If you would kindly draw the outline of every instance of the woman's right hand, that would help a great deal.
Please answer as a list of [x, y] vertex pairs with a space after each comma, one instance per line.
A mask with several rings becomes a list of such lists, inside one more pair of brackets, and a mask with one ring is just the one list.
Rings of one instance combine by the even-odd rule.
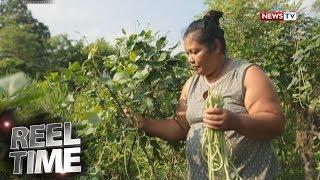
[[130, 119], [133, 119], [134, 121], [135, 122], [131, 122], [134, 126], [140, 130], [142, 130], [145, 122], [146, 120], [142, 115], [134, 113], [131, 113], [128, 109], [124, 109], [125, 116]]

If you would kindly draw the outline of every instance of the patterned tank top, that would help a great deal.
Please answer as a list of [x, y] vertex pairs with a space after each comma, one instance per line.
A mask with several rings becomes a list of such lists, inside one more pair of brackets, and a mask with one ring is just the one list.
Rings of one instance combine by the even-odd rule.
[[[279, 171], [279, 165], [276, 154], [273, 150], [271, 140], [254, 140], [241, 135], [234, 131], [226, 131], [225, 136], [228, 140], [227, 147], [231, 155], [232, 161], [242, 179], [275, 179], [275, 178]], [[205, 99], [203, 95], [209, 88], [202, 75], [195, 74], [192, 78], [188, 93], [186, 117], [191, 128], [188, 133], [186, 141], [186, 153], [188, 165], [188, 179], [197, 180], [197, 179], [201, 180], [208, 179], [207, 172], [207, 165], [206, 161], [203, 157], [202, 152], [201, 139], [203, 130], [205, 126], [203, 121], [204, 107]], [[244, 78], [246, 70], [253, 64], [240, 60], [232, 62], [228, 72], [222, 77], [213, 83], [213, 89], [218, 89], [221, 93], [224, 100], [224, 104], [223, 108], [231, 111], [235, 113], [248, 113], [244, 105], [244, 95], [245, 91], [243, 85]], [[235, 172], [231, 172], [231, 177], [235, 176]]]

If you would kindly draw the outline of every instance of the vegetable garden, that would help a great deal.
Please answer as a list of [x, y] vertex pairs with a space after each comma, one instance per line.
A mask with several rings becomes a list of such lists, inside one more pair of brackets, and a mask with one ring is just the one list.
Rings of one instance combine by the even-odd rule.
[[[174, 117], [179, 95], [184, 82], [193, 74], [187, 63], [185, 52], [173, 53], [177, 46], [171, 47], [167, 45], [169, 41], [166, 37], [148, 30], [130, 34], [123, 30], [123, 35], [117, 39], [115, 50], [112, 54], [107, 55], [103, 54], [101, 44], [96, 43], [82, 49], [82, 54], [85, 59], [73, 60], [68, 67], [46, 74], [43, 79], [36, 80], [30, 79], [25, 87], [16, 87], [17, 91], [9, 95], [6, 91], [2, 90], [1, 101], [1, 112], [10, 112], [15, 120], [15, 125], [32, 124], [39, 124], [43, 122], [71, 121], [76, 129], [75, 135], [82, 139], [82, 149], [81, 158], [83, 166], [83, 173], [73, 176], [74, 179], [151, 179], [185, 179], [187, 167], [183, 142], [167, 142], [147, 135], [136, 130], [134, 120], [122, 117], [125, 108], [151, 118], [160, 119]], [[319, 86], [320, 78], [320, 20], [300, 13], [297, 22], [260, 22], [258, 15], [260, 11], [267, 11], [278, 5], [287, 10], [296, 11], [299, 5], [273, 1], [263, 1], [254, 2], [242, 0], [236, 1], [228, 0], [226, 1], [204, 1], [209, 9], [213, 8], [224, 12], [224, 18], [221, 24], [225, 31], [226, 42], [229, 56], [238, 59], [244, 59], [262, 66], [273, 81], [276, 87], [286, 119], [286, 131], [284, 135], [275, 139], [273, 145], [279, 158], [282, 172], [278, 179], [320, 179], [320, 90]], [[3, 177], [9, 177], [12, 171], [12, 165], [7, 162], [5, 157], [1, 154], [0, 170]], [[6, 152], [7, 144], [1, 141], [1, 152]]]

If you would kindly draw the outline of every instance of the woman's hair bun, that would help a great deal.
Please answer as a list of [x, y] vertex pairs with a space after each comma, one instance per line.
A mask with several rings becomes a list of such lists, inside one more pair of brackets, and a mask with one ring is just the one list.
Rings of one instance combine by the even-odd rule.
[[219, 11], [213, 10], [211, 10], [207, 12], [203, 17], [204, 20], [209, 23], [210, 22], [212, 22], [218, 25], [219, 25], [219, 20], [223, 15], [223, 13]]

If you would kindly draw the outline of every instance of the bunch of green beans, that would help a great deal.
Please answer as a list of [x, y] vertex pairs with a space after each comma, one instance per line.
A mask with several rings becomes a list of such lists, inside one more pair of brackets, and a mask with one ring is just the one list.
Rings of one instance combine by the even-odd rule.
[[[219, 131], [210, 129], [205, 126], [202, 138], [202, 152], [204, 157], [207, 161], [208, 167], [208, 174], [209, 180], [220, 179], [224, 179], [228, 180], [231, 179], [230, 174], [231, 167], [234, 168], [233, 164], [231, 162], [227, 149], [226, 144], [226, 140], [224, 135], [224, 131]], [[205, 109], [212, 108], [222, 108], [224, 104], [223, 98], [221, 94], [213, 91], [209, 90], [207, 98], [205, 102]], [[235, 179], [241, 179], [237, 173]]]

